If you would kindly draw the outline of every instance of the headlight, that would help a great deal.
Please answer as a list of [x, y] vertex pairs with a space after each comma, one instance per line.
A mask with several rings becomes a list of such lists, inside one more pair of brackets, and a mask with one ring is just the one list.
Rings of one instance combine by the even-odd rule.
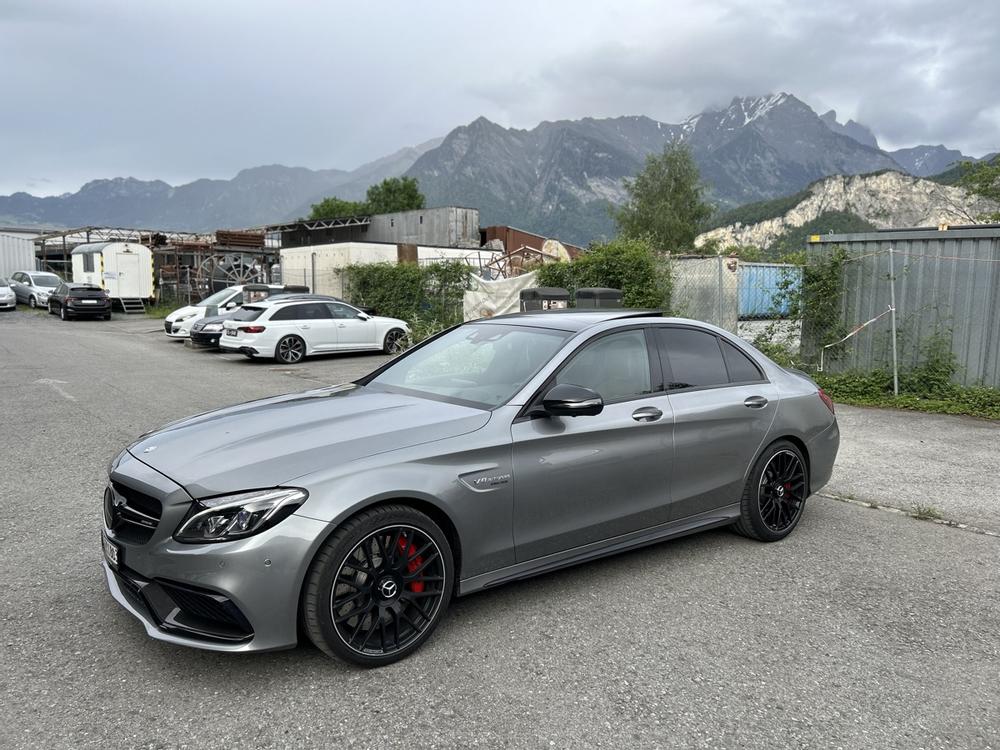
[[224, 329], [222, 323], [211, 323], [206, 325], [200, 330], [208, 332], [220, 332]]
[[308, 494], [305, 490], [294, 488], [278, 488], [274, 489], [253, 491], [196, 501], [188, 515], [174, 534], [176, 541], [188, 543], [204, 543], [228, 541], [251, 536], [275, 525], [293, 512], [306, 500]]

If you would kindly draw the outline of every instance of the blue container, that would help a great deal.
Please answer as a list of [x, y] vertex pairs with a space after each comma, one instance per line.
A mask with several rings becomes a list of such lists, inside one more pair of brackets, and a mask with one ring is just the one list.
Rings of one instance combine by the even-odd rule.
[[738, 270], [739, 319], [775, 319], [787, 317], [790, 312], [789, 294], [785, 292], [796, 293], [801, 289], [802, 277], [802, 268], [794, 265], [761, 263], [740, 263]]

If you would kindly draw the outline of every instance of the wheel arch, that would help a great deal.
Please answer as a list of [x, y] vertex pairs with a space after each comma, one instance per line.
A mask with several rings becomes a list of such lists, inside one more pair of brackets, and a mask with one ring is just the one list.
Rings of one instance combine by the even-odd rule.
[[810, 495], [811, 493], [812, 474], [811, 471], [811, 460], [807, 445], [799, 436], [790, 433], [772, 436], [770, 440], [763, 444], [748, 467], [746, 476], [749, 477], [760, 458], [771, 446], [780, 441], [784, 441], [792, 443], [801, 453], [805, 461], [805, 466], [810, 485]]

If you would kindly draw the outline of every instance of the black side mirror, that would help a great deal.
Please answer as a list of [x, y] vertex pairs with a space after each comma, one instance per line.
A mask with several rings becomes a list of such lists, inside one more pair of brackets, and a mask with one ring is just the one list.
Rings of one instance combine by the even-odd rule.
[[553, 416], [590, 416], [600, 414], [603, 410], [604, 403], [602, 397], [594, 391], [584, 387], [571, 384], [561, 384], [553, 387], [543, 397], [542, 406], [546, 413]]

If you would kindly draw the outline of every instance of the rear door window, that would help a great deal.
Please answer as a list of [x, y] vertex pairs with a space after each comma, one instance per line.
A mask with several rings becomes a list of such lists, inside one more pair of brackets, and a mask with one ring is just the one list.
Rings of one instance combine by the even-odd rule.
[[322, 303], [306, 303], [304, 304], [290, 305], [282, 308], [273, 313], [270, 319], [275, 321], [288, 320], [306, 320], [327, 319], [331, 319], [331, 314], [326, 305]]
[[722, 351], [717, 337], [710, 333], [687, 328], [657, 328], [656, 337], [669, 379], [667, 383], [668, 390], [726, 385], [730, 382]]
[[735, 346], [724, 339], [720, 340], [731, 383], [759, 382], [765, 379], [762, 372], [752, 360]]

